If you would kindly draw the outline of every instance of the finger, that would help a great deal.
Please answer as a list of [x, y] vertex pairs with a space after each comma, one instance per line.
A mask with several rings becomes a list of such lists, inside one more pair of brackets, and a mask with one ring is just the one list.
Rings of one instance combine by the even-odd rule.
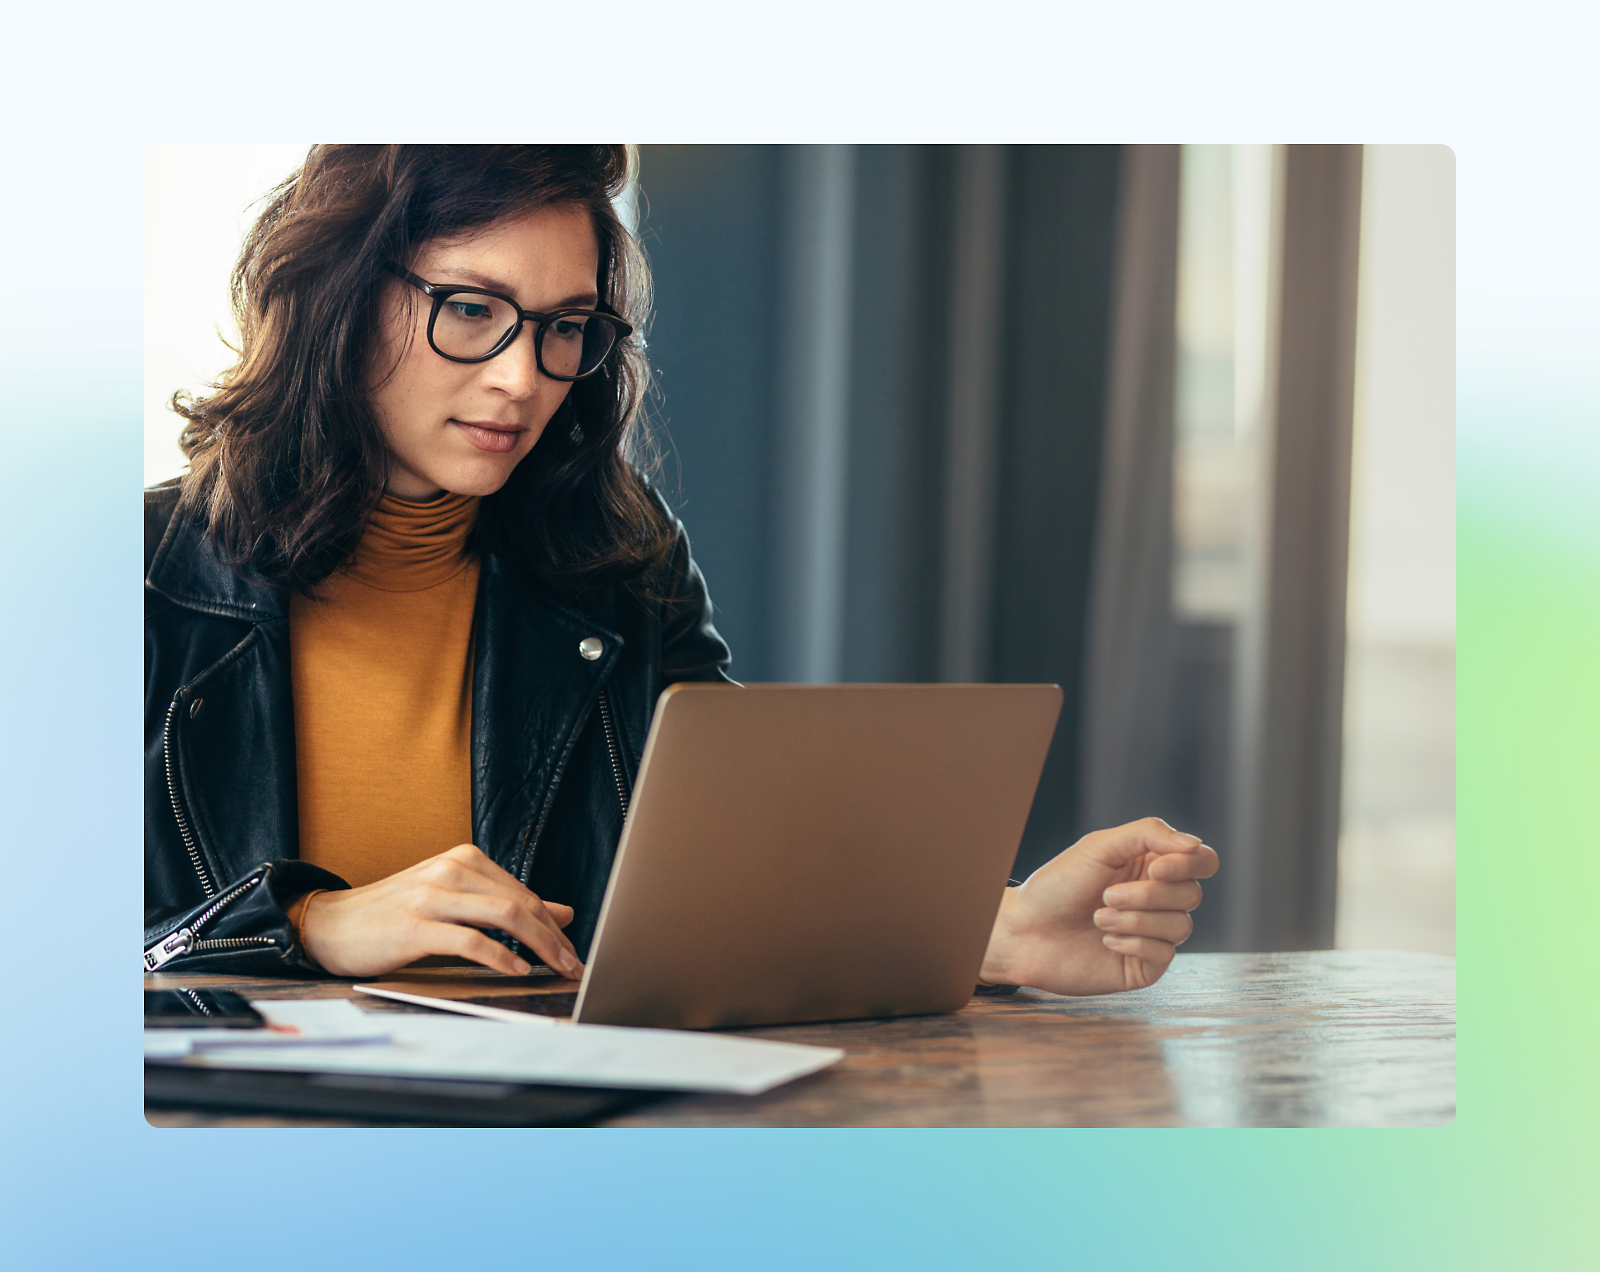
[[1203, 847], [1202, 841], [1196, 837], [1175, 830], [1160, 818], [1152, 817], [1106, 830], [1097, 831], [1083, 837], [1072, 849], [1091, 856], [1113, 868], [1123, 867], [1146, 855], [1159, 856], [1172, 853], [1193, 853]]
[[422, 925], [419, 934], [428, 953], [466, 958], [508, 975], [527, 975], [533, 970], [529, 964], [500, 943], [473, 929], [445, 922], [429, 922]]
[[1107, 934], [1102, 937], [1103, 944], [1112, 952], [1121, 956], [1138, 959], [1150, 966], [1158, 975], [1170, 965], [1177, 951], [1172, 944], [1154, 938], [1142, 936], [1127, 936], [1119, 934]]
[[460, 892], [429, 886], [418, 891], [418, 908], [426, 917], [445, 922], [501, 929], [524, 943], [552, 967], [575, 979], [582, 975], [582, 967], [571, 944], [542, 903], [531, 892], [519, 897], [500, 891], [490, 893]]
[[1216, 852], [1208, 846], [1202, 844], [1191, 852], [1166, 854], [1157, 858], [1147, 868], [1148, 875], [1153, 879], [1172, 881], [1209, 878], [1217, 872], [1219, 862]]
[[1185, 913], [1198, 907], [1203, 897], [1201, 885], [1193, 880], [1175, 883], [1152, 880], [1135, 880], [1113, 885], [1105, 889], [1101, 899], [1105, 906], [1118, 910], [1177, 911]]
[[1130, 936], [1149, 936], [1177, 947], [1192, 935], [1193, 923], [1187, 913], [1167, 910], [1151, 911], [1127, 911], [1105, 908], [1095, 911], [1094, 924], [1104, 932]]

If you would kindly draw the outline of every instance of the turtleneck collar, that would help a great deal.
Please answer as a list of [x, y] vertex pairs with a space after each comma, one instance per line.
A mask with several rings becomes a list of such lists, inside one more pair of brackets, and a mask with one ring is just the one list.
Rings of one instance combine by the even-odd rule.
[[394, 592], [419, 591], [439, 585], [460, 573], [469, 563], [464, 546], [475, 521], [480, 502], [478, 497], [448, 493], [428, 503], [407, 502], [386, 493], [371, 515], [353, 559], [345, 566], [345, 572], [356, 581], [379, 590]]

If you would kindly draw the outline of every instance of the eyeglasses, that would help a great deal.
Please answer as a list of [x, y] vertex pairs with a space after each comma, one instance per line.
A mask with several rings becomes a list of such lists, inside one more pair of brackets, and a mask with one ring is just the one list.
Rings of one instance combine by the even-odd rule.
[[574, 307], [549, 313], [522, 310], [513, 298], [484, 289], [431, 284], [391, 261], [384, 268], [432, 299], [427, 331], [430, 347], [443, 358], [460, 363], [480, 363], [499, 355], [515, 341], [526, 321], [537, 323], [534, 342], [537, 367], [550, 379], [574, 382], [596, 373], [619, 343], [633, 333], [633, 327], [615, 315]]

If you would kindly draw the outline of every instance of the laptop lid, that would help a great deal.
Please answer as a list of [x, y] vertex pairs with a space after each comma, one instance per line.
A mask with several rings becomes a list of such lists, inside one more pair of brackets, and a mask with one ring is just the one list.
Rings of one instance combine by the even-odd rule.
[[574, 1014], [579, 1022], [680, 1028], [710, 1028], [953, 1011], [969, 1001], [1062, 703], [1054, 685], [684, 685], [671, 686], [658, 702]]

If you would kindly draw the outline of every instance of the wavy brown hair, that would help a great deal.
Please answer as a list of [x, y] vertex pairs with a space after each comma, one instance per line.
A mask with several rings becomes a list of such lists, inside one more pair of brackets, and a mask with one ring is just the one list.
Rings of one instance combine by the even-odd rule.
[[191, 466], [182, 483], [182, 508], [203, 520], [230, 563], [273, 584], [310, 593], [352, 554], [383, 489], [388, 457], [367, 392], [365, 372], [377, 336], [379, 296], [387, 260], [409, 261], [424, 242], [548, 205], [582, 206], [591, 217], [599, 245], [598, 293], [604, 305], [636, 328], [598, 374], [576, 383], [532, 450], [497, 493], [483, 499], [471, 547], [500, 554], [517, 572], [572, 596], [607, 581], [638, 581], [663, 563], [671, 551], [672, 522], [640, 473], [649, 447], [640, 410], [650, 379], [641, 336], [649, 316], [650, 284], [645, 259], [613, 208], [634, 169], [634, 152], [625, 146], [319, 145], [267, 199], [231, 275], [232, 307], [241, 337], [237, 361], [201, 399], [175, 394], [171, 405], [185, 420], [179, 443]]

